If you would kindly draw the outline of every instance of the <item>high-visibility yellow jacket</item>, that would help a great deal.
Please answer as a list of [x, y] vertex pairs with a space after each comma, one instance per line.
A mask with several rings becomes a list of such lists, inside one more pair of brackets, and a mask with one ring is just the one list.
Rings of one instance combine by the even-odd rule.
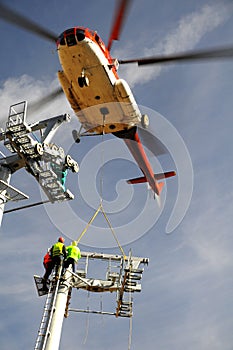
[[53, 246], [51, 250], [51, 253], [52, 257], [61, 255], [65, 255], [63, 256], [66, 257], [66, 250], [64, 244], [60, 242], [56, 242]]
[[66, 247], [67, 253], [67, 259], [70, 258], [74, 259], [75, 263], [76, 262], [81, 258], [81, 254], [80, 249], [76, 246], [71, 245]]

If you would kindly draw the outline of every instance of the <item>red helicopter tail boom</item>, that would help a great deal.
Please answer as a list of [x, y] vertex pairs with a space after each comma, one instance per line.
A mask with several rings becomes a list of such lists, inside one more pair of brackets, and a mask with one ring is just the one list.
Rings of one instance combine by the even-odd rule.
[[[175, 171], [170, 171], [168, 172], [156, 174], [154, 174], [154, 177], [157, 181], [162, 179], [171, 177], [176, 175]], [[146, 177], [145, 176], [141, 176], [143, 177], [140, 177], [132, 179], [127, 180], [127, 183], [131, 184], [135, 184], [148, 182]]]
[[[175, 171], [169, 171], [164, 173], [154, 174], [154, 179], [157, 181], [162, 179], [171, 177], [176, 175]], [[127, 183], [130, 184], [136, 184], [148, 182], [146, 176], [136, 178], [127, 180]], [[164, 185], [164, 182], [159, 182], [161, 183], [157, 183], [157, 186], [159, 194], [160, 194]]]

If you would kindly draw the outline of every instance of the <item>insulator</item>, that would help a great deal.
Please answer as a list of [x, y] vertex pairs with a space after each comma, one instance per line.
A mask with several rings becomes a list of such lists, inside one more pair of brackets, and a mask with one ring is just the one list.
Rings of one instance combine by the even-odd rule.
[[132, 317], [133, 314], [131, 313], [126, 313], [120, 312], [119, 315], [121, 317]]
[[121, 305], [126, 306], [131, 306], [134, 304], [132, 302], [128, 301], [122, 301]]
[[127, 272], [131, 273], [142, 274], [144, 270], [145, 269], [137, 269], [129, 268], [125, 268], [124, 271]]
[[136, 286], [137, 284], [137, 282], [129, 280], [126, 280], [126, 286]]
[[140, 280], [142, 278], [142, 274], [137, 274], [129, 273], [128, 278], [136, 280]]
[[125, 312], [127, 312], [131, 311], [131, 308], [129, 307], [123, 306], [122, 305], [120, 309]]

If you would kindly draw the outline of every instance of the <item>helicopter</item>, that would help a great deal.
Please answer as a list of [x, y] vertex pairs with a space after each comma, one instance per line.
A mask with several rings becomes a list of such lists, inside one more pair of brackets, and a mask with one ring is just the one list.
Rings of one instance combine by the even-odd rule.
[[[0, 2], [0, 17], [5, 20], [56, 43], [58, 55], [62, 70], [58, 71], [58, 79], [62, 87], [45, 98], [48, 101], [64, 92], [81, 125], [80, 131], [73, 130], [73, 137], [78, 143], [81, 136], [93, 135], [101, 135], [110, 133], [123, 140], [136, 161], [144, 176], [128, 180], [129, 184], [134, 184], [147, 182], [154, 193], [159, 196], [162, 190], [164, 183], [162, 179], [175, 176], [175, 171], [170, 171], [163, 173], [155, 174], [145, 152], [138, 133], [139, 124], [145, 129], [149, 126], [149, 119], [147, 115], [142, 115], [131, 90], [127, 82], [119, 77], [117, 72], [119, 65], [124, 64], [136, 63], [140, 66], [145, 65], [175, 62], [204, 60], [211, 59], [228, 58], [233, 56], [233, 48], [229, 47], [187, 52], [164, 56], [156, 56], [145, 58], [138, 58], [123, 60], [113, 59], [110, 53], [114, 41], [119, 40], [125, 17], [130, 5], [131, 0], [118, 0], [112, 27], [107, 46], [96, 32], [85, 27], [79, 26], [67, 29], [58, 36], [11, 9], [4, 4]], [[161, 153], [159, 148], [157, 154]]]

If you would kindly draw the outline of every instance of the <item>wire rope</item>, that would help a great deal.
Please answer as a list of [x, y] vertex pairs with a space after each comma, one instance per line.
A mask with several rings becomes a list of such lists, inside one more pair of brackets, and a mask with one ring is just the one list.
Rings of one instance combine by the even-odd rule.
[[118, 239], [112, 226], [103, 208], [103, 206], [101, 206], [101, 210], [105, 218], [106, 222], [107, 222], [112, 233], [114, 238], [116, 241], [119, 248], [122, 253], [122, 254], [125, 259], [125, 254], [123, 249]]
[[83, 342], [84, 346], [86, 344], [89, 332], [90, 319], [90, 315], [89, 311], [90, 307], [89, 308], [90, 302], [90, 291], [88, 291], [87, 300], [87, 312], [88, 310], [87, 314], [86, 327], [85, 337]]
[[101, 167], [100, 184], [100, 198], [101, 204], [103, 201], [103, 193], [104, 177], [104, 138], [105, 132], [104, 134], [105, 120], [105, 115], [103, 115], [103, 124], [102, 128], [103, 128], [101, 139], [102, 148], [101, 149]]
[[101, 164], [100, 183], [100, 204], [99, 206], [83, 230], [77, 240], [77, 243], [79, 243], [81, 239], [87, 231], [88, 229], [95, 219], [101, 209], [101, 211], [108, 225], [117, 244], [121, 252], [125, 259], [125, 254], [123, 249], [118, 239], [109, 219], [108, 218], [106, 213], [103, 207], [103, 195], [104, 175], [104, 168], [103, 170], [104, 164], [104, 139], [105, 131], [104, 133], [105, 121], [105, 114], [103, 114], [102, 134], [101, 142], [102, 146], [101, 151]]
[[47, 200], [45, 201], [39, 202], [23, 206], [7, 210], [4, 211], [4, 214], [9, 213], [20, 210], [25, 209], [32, 207], [38, 206], [44, 204], [51, 202], [49, 201], [51, 200]]
[[89, 221], [86, 226], [81, 233], [77, 240], [77, 243], [79, 243], [84, 234], [85, 234], [89, 227], [92, 223], [98, 214], [101, 209], [102, 205], [102, 203], [100, 203], [99, 207], [97, 209], [94, 214]]
[[[131, 348], [132, 340], [132, 334], [133, 322], [132, 305], [132, 293], [130, 289], [129, 293], [129, 297], [130, 313], [131, 313], [129, 321], [129, 327], [128, 344], [128, 350], [132, 349]], [[131, 275], [132, 269], [131, 256], [133, 255], [131, 255], [132, 253], [130, 249], [130, 256], [129, 271]], [[129, 278], [130, 280], [131, 282], [131, 277]]]

